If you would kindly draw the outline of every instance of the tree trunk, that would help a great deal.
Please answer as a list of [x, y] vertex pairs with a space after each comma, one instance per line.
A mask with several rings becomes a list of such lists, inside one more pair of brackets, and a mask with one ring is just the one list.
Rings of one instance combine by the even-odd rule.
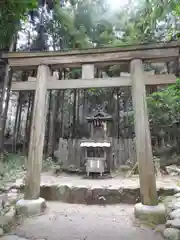
[[30, 117], [31, 102], [32, 98], [31, 100], [32, 96], [32, 93], [29, 93], [28, 97], [27, 112], [26, 118], [25, 131], [23, 146], [23, 154], [25, 155], [27, 154], [26, 149], [27, 151], [27, 147], [28, 133], [28, 129]]
[[79, 123], [79, 114], [80, 100], [80, 89], [78, 89], [77, 92], [77, 98], [76, 109], [77, 123], [78, 125]]
[[30, 135], [32, 122], [33, 114], [34, 103], [35, 93], [33, 90], [30, 95], [31, 97], [31, 101], [30, 114], [28, 126], [27, 131], [27, 152], [28, 154], [30, 139]]
[[17, 103], [17, 107], [15, 121], [13, 136], [13, 150], [16, 154], [16, 148], [17, 142], [20, 138], [20, 134], [21, 136], [20, 131], [21, 120], [22, 112], [22, 104], [24, 103], [22, 103], [24, 95], [24, 93], [20, 92], [19, 95]]
[[[62, 91], [64, 94], [64, 90], [58, 90], [57, 93], [56, 107], [55, 120], [55, 144], [56, 144], [58, 140], [59, 143], [59, 139], [61, 135], [61, 123], [59, 119], [59, 110], [61, 110], [61, 95]], [[59, 78], [61, 81], [62, 77], [62, 72], [63, 71], [59, 70]], [[63, 102], [64, 104], [64, 100], [63, 98]], [[63, 127], [63, 124], [62, 125]]]
[[49, 91], [48, 92], [48, 104], [47, 115], [45, 125], [45, 134], [44, 147], [44, 151], [46, 155], [46, 157], [48, 157], [48, 153], [49, 137], [49, 132], [50, 122], [51, 106], [52, 90], [51, 90]]
[[88, 112], [88, 91], [86, 90], [84, 90], [84, 94], [82, 95], [84, 95], [83, 102], [83, 120], [86, 124], [86, 120], [85, 117], [87, 116]]
[[73, 91], [74, 95], [73, 110], [73, 114], [72, 129], [72, 138], [75, 138], [76, 130], [76, 110], [77, 96], [77, 89], [74, 89]]
[[60, 137], [64, 138], [63, 137], [64, 133], [64, 104], [65, 90], [62, 90], [61, 93], [61, 98], [60, 96], [61, 104], [60, 102], [61, 106], [61, 110], [60, 121]]
[[119, 103], [120, 99], [119, 88], [117, 88], [117, 93], [116, 91], [117, 97], [117, 137], [119, 140], [120, 136], [120, 113], [119, 115], [120, 111], [120, 101]]
[[[9, 69], [9, 67], [7, 63], [5, 63], [4, 74], [4, 79], [3, 88], [1, 96], [0, 107], [0, 162], [3, 162], [4, 160], [4, 134], [6, 122], [8, 107], [9, 100], [10, 96], [10, 91], [12, 76], [12, 70]], [[16, 50], [16, 44], [17, 40], [16, 35], [13, 39], [12, 43], [9, 50], [10, 52]], [[0, 167], [2, 170], [3, 168], [4, 167]], [[2, 171], [1, 172], [2, 174]]]
[[20, 97], [21, 93], [20, 92], [17, 100], [17, 103], [16, 112], [14, 125], [13, 134], [13, 151], [15, 154], [16, 150], [17, 136], [17, 129], [18, 119], [20, 104]]
[[48, 141], [48, 157], [52, 157], [54, 152], [55, 142], [55, 121], [57, 105], [57, 91], [53, 91], [51, 94], [50, 109], [51, 109], [49, 119], [49, 131], [48, 138], [49, 136]]
[[9, 67], [7, 64], [5, 67], [5, 71], [4, 84], [2, 93], [1, 97], [0, 108], [0, 161], [3, 161], [4, 159], [4, 133], [6, 120], [8, 107], [9, 98], [10, 92], [10, 88], [12, 75], [12, 71], [9, 71]]

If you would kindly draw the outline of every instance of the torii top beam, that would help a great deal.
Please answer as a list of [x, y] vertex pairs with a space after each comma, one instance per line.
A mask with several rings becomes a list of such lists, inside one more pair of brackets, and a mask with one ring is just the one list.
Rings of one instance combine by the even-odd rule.
[[97, 48], [89, 49], [68, 51], [46, 52], [27, 52], [1, 53], [1, 59], [8, 59], [9, 66], [16, 69], [21, 69], [28, 68], [35, 69], [39, 65], [43, 64], [50, 65], [55, 68], [58, 67], [76, 67], [86, 63], [90, 64], [101, 65], [110, 65], [116, 63], [124, 62], [128, 62], [135, 58], [150, 62], [155, 61], [168, 61], [179, 58], [179, 53], [180, 43], [175, 41], [167, 43], [148, 44], [144, 44], [129, 46], [131, 45], [115, 48], [107, 48], [95, 49]]

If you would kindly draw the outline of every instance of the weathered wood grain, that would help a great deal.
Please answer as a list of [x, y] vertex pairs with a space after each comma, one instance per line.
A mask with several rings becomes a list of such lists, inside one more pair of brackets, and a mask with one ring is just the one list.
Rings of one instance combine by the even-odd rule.
[[131, 62], [132, 86], [132, 95], [134, 111], [135, 127], [135, 131], [136, 139], [135, 137], [136, 148], [136, 152], [139, 169], [140, 185], [141, 200], [142, 204], [151, 206], [157, 204], [157, 195], [156, 186], [155, 175], [152, 150], [150, 134], [148, 118], [147, 104], [146, 99], [146, 94], [144, 80], [145, 76], [142, 61], [137, 59]]
[[[126, 76], [122, 77], [103, 78], [85, 79], [78, 79], [62, 80], [60, 81], [55, 78], [53, 76], [48, 78], [47, 89], [68, 89], [83, 88], [81, 89], [90, 88], [99, 88], [103, 87], [105, 88], [110, 87], [127, 86], [131, 86], [132, 81], [131, 77]], [[175, 75], [171, 74], [163, 75], [151, 75], [147, 74], [144, 80], [146, 85], [157, 85], [172, 84], [176, 82], [176, 78]], [[13, 82], [12, 85], [11, 90], [14, 91], [24, 91], [35, 90], [36, 86], [36, 78], [29, 77], [29, 81], [23, 82]]]
[[36, 83], [36, 88], [34, 104], [33, 113], [33, 118], [31, 128], [31, 132], [29, 150], [27, 168], [26, 185], [24, 198], [29, 200], [34, 199], [38, 199], [40, 194], [40, 178], [42, 165], [43, 149], [44, 138], [45, 130], [46, 112], [47, 101], [47, 80], [50, 75], [49, 67], [44, 65], [42, 65], [38, 67], [37, 79]]
[[111, 48], [93, 49], [79, 50], [71, 51], [49, 52], [36, 52], [32, 53], [28, 52], [4, 53], [2, 54], [2, 58], [8, 58], [9, 65], [14, 68], [27, 68], [31, 67], [34, 68], [40, 64], [44, 64], [58, 67], [61, 66], [80, 66], [83, 64], [110, 64], [116, 63], [122, 61], [129, 61], [135, 58], [143, 59], [145, 61], [152, 61], [162, 59], [169, 59], [168, 60], [179, 57], [179, 48], [180, 44], [176, 42], [166, 43], [145, 45], [141, 44], [142, 45], [130, 46], [126, 46], [119, 48]]

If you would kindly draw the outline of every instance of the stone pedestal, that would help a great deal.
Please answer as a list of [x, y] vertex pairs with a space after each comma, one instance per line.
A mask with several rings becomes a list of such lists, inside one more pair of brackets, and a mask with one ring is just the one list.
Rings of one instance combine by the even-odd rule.
[[30, 200], [20, 199], [16, 204], [16, 214], [22, 216], [26, 217], [30, 217], [38, 215], [44, 212], [46, 208], [46, 203], [44, 199], [43, 198], [39, 198], [34, 200]]
[[139, 203], [135, 205], [134, 213], [136, 218], [137, 218], [143, 221], [147, 221], [148, 223], [157, 224], [161, 224], [165, 223], [166, 219], [166, 209], [164, 205], [163, 204], [159, 204], [154, 206], [143, 205], [142, 203]]

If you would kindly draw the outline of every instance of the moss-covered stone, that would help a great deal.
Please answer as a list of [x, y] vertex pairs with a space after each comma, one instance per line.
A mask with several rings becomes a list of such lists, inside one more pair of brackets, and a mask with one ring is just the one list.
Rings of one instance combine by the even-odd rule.
[[166, 210], [164, 205], [163, 204], [159, 204], [155, 206], [150, 206], [144, 205], [140, 203], [139, 203], [135, 205], [134, 213], [136, 218], [140, 219], [140, 220], [148, 222], [152, 224], [161, 224], [165, 223], [166, 219]]

